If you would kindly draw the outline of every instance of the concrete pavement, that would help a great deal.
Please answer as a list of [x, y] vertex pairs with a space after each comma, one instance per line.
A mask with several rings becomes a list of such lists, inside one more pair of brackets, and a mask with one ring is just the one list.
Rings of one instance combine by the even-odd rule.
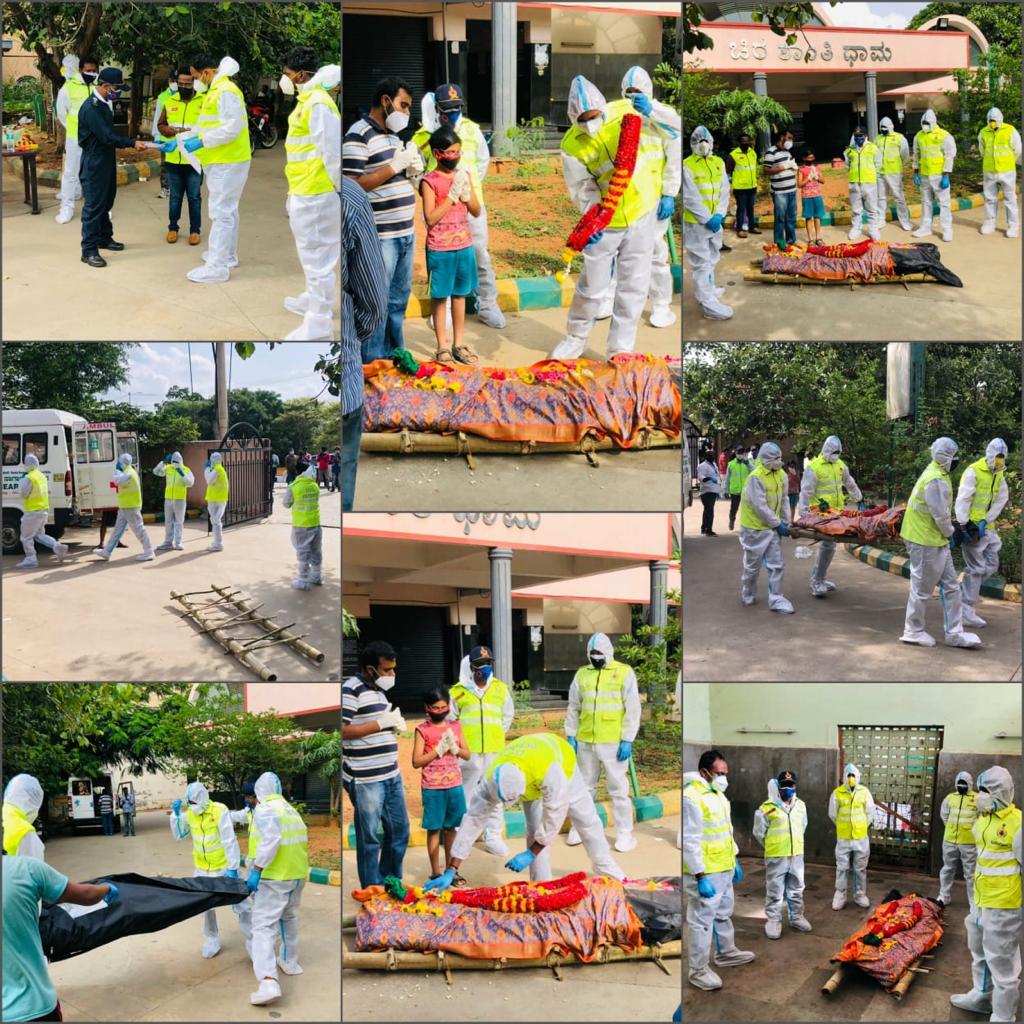
[[[716, 270], [716, 285], [726, 287], [721, 300], [733, 308], [734, 316], [728, 321], [705, 320], [693, 295], [690, 267], [684, 260], [683, 279], [684, 339], [688, 341], [772, 341], [895, 340], [1007, 341], [1021, 338], [1021, 242], [1005, 238], [1003, 213], [999, 214], [997, 234], [982, 237], [977, 230], [984, 217], [983, 207], [954, 213], [954, 241], [945, 244], [937, 234], [926, 240], [938, 244], [944, 264], [964, 281], [962, 290], [937, 284], [875, 285], [851, 289], [837, 285], [821, 286], [810, 282], [804, 287], [745, 282], [742, 273], [752, 270], [749, 263], [763, 255], [761, 246], [772, 242], [771, 228], [761, 235], [740, 239], [727, 229], [726, 241], [734, 250], [724, 255]], [[919, 241], [889, 222], [882, 231], [883, 241], [900, 242]], [[846, 241], [847, 227], [823, 227], [825, 243]], [[798, 241], [804, 240], [803, 230], [798, 228]]]
[[[651, 963], [644, 962], [566, 967], [560, 983], [548, 969], [520, 969], [495, 972], [454, 972], [454, 985], [447, 987], [443, 974], [429, 971], [405, 971], [397, 976], [381, 971], [345, 971], [343, 981], [346, 1021], [423, 1021], [426, 1017], [449, 1021], [668, 1021], [680, 1002], [680, 960], [667, 960], [668, 976]], [[679, 874], [681, 855], [674, 842], [681, 818], [677, 815], [636, 825], [637, 849], [625, 854], [612, 853], [623, 869], [632, 877]], [[487, 854], [478, 843], [461, 870], [471, 886], [489, 886], [507, 883], [511, 877], [500, 859]], [[551, 849], [552, 867], [556, 877], [578, 870], [590, 870], [583, 847], [567, 847], [562, 836]], [[358, 886], [354, 850], [342, 856], [344, 914], [354, 913], [359, 906], [349, 893]], [[412, 848], [405, 857], [405, 880], [421, 883], [431, 874], [425, 848]], [[354, 931], [343, 933], [344, 949], [353, 949]], [[515, 853], [523, 840], [510, 840], [510, 850]]]
[[[290, 512], [282, 506], [284, 484], [277, 484], [272, 516], [225, 529], [223, 552], [209, 553], [206, 518], [185, 520], [184, 551], [159, 552], [153, 561], [140, 563], [134, 559], [141, 549], [130, 530], [108, 563], [90, 553], [98, 544], [99, 526], [68, 529], [61, 541], [71, 547], [64, 564], [58, 564], [46, 550], [41, 553], [37, 570], [15, 570], [19, 556], [3, 556], [3, 672], [7, 679], [24, 681], [63, 680], [113, 681], [251, 680], [251, 673], [181, 616], [169, 593], [208, 590], [213, 583], [239, 588], [280, 625], [295, 623], [295, 630], [327, 655], [319, 666], [279, 645], [259, 654], [283, 681], [337, 681], [340, 677], [340, 493], [321, 490], [321, 519], [323, 527], [323, 585], [302, 593], [290, 587], [297, 566], [291, 542]], [[163, 523], [146, 526], [154, 547], [163, 540]]]
[[[273, 150], [257, 150], [240, 202], [239, 267], [231, 271], [231, 281], [221, 284], [195, 284], [186, 279], [187, 272], [201, 264], [200, 255], [206, 249], [209, 223], [207, 198], [203, 202], [202, 243], [192, 248], [187, 241], [187, 203], [177, 244], [167, 244], [168, 200], [158, 200], [159, 182], [156, 177], [119, 188], [113, 211], [115, 238], [127, 246], [123, 252], [105, 254], [109, 267], [97, 270], [81, 263], [81, 201], [71, 222], [60, 226], [54, 220], [59, 204], [52, 190], [40, 189], [41, 214], [34, 217], [23, 203], [23, 182], [13, 174], [3, 175], [3, 340], [280, 340], [301, 322], [282, 306], [284, 296], [301, 294], [305, 284], [285, 210], [284, 145], [279, 143]], [[340, 282], [335, 319], [335, 337], [340, 336]]]
[[[337, 887], [307, 883], [303, 891], [300, 913], [300, 960], [305, 974], [293, 977], [281, 974], [282, 999], [266, 1007], [254, 1007], [248, 1000], [257, 983], [231, 908], [217, 910], [223, 950], [209, 961], [200, 957], [202, 918], [193, 918], [155, 933], [124, 938], [90, 953], [49, 966], [66, 1021], [338, 1021], [340, 1012], [339, 952], [340, 902]], [[151, 876], [192, 876], [191, 843], [172, 840], [165, 812], [153, 811], [136, 815], [136, 837], [105, 837], [98, 833], [64, 834], [46, 840], [46, 861], [74, 881], [132, 871]]]
[[838, 589], [825, 599], [812, 598], [808, 588], [813, 559], [795, 559], [796, 541], [781, 539], [785, 566], [784, 589], [796, 612], [790, 616], [768, 610], [766, 571], [760, 574], [757, 604], [747, 607], [739, 599], [741, 556], [738, 533], [728, 531], [728, 502], [721, 501], [716, 505], [715, 537], [700, 536], [701, 504], [696, 502], [684, 512], [683, 589], [684, 679], [691, 681], [819, 681], [824, 678], [836, 681], [1019, 681], [1021, 677], [1021, 605], [982, 598], [977, 609], [989, 626], [978, 631], [984, 646], [974, 650], [951, 648], [942, 643], [942, 610], [937, 596], [929, 603], [928, 630], [940, 643], [929, 649], [899, 643], [902, 634], [909, 581], [859, 562], [838, 547], [828, 574]]

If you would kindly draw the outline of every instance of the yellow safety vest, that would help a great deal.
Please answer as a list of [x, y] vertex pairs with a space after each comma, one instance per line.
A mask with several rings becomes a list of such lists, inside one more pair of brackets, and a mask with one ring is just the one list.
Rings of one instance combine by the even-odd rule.
[[213, 471], [217, 474], [217, 478], [215, 482], [207, 485], [206, 494], [206, 498], [207, 502], [227, 502], [229, 497], [229, 481], [227, 473], [222, 464], [219, 463], [212, 467]]
[[306, 477], [298, 477], [289, 486], [293, 496], [293, 503], [291, 507], [292, 517], [292, 526], [297, 527], [315, 527], [320, 525], [319, 502], [319, 487], [316, 482]]
[[826, 500], [832, 509], [843, 510], [845, 502], [845, 496], [842, 481], [846, 466], [841, 458], [833, 464], [819, 454], [809, 464], [809, 468], [813, 470], [817, 479], [817, 485], [813, 497], [814, 502], [822, 499]]
[[450, 697], [459, 708], [459, 720], [470, 751], [476, 754], [486, 754], [500, 752], [506, 746], [502, 712], [509, 693], [507, 684], [492, 676], [488, 686], [481, 698], [473, 688], [459, 683], [450, 690]]
[[940, 127], [936, 127], [932, 132], [919, 131], [916, 136], [918, 147], [918, 161], [920, 174], [928, 176], [942, 174], [945, 162], [945, 157], [943, 151], [943, 142], [949, 133]]
[[[782, 498], [786, 493], [787, 485], [787, 475], [781, 470], [769, 470], [759, 461], [749, 477], [762, 480], [766, 491], [768, 507], [779, 511]], [[757, 530], [775, 529], [763, 521], [749, 500], [746, 485], [742, 493], [740, 505], [740, 522], [742, 527]]]
[[247, 863], [250, 867], [254, 862], [257, 845], [255, 825], [255, 816], [253, 811], [250, 807], [248, 817], [248, 833], [247, 856]]
[[[479, 176], [478, 165], [479, 148], [487, 145], [478, 124], [463, 114], [459, 119], [454, 130], [461, 143], [461, 155], [459, 168], [467, 171], [473, 186], [479, 197], [483, 200], [482, 181]], [[412, 140], [419, 149], [424, 160], [426, 174], [432, 171], [438, 166], [429, 145], [429, 138], [432, 133], [428, 128], [422, 127], [413, 136]]]
[[579, 723], [576, 737], [579, 741], [597, 744], [602, 743], [618, 743], [622, 737], [622, 725], [625, 714], [623, 696], [626, 679], [631, 670], [628, 665], [613, 660], [599, 670], [589, 665], [580, 668], [576, 674], [580, 697]]
[[845, 156], [849, 162], [848, 175], [848, 182], [856, 184], [871, 184], [877, 182], [877, 173], [876, 160], [879, 151], [873, 142], [866, 141], [861, 149], [851, 146], [845, 150]]
[[521, 769], [526, 779], [526, 786], [522, 800], [534, 801], [540, 798], [543, 780], [554, 762], [559, 762], [567, 779], [571, 778], [576, 766], [576, 756], [570, 745], [562, 738], [549, 733], [542, 733], [523, 736], [509, 743], [495, 759], [488, 770], [489, 777], [493, 779], [499, 767], [507, 763], [515, 764]]
[[928, 483], [936, 479], [943, 479], [951, 486], [950, 476], [937, 462], [932, 461], [916, 482], [909, 498], [902, 522], [900, 534], [903, 539], [916, 543], [932, 547], [943, 547], [949, 542], [939, 530], [924, 498], [925, 489]]
[[[285, 880], [306, 879], [309, 871], [308, 858], [308, 839], [306, 826], [298, 812], [279, 794], [273, 794], [260, 801], [271, 808], [279, 819], [281, 837], [277, 852], [269, 865], [264, 866], [261, 877], [268, 880]], [[261, 837], [254, 816], [249, 848], [253, 857]]]
[[859, 840], [867, 837], [869, 824], [866, 809], [868, 791], [866, 787], [857, 785], [852, 793], [846, 785], [842, 785], [833, 790], [837, 800], [836, 834], [838, 839], [847, 840]]
[[949, 809], [949, 815], [945, 825], [943, 840], [948, 842], [963, 845], [974, 845], [973, 827], [977, 816], [977, 794], [970, 790], [962, 796], [957, 792], [950, 793], [946, 798], [946, 802]]
[[131, 479], [127, 482], [118, 486], [118, 507], [122, 509], [130, 509], [141, 508], [142, 502], [141, 488], [138, 473], [133, 467], [129, 467], [123, 472]]
[[[689, 170], [706, 209], [713, 215], [718, 207], [721, 190], [725, 185], [725, 163], [717, 156], [703, 157], [693, 154], [684, 160], [684, 164]], [[684, 222], [699, 223], [696, 216], [689, 210], [684, 208]]]
[[[214, 81], [207, 92], [202, 95], [203, 103], [198, 117], [197, 128], [201, 136], [221, 125], [218, 111], [219, 99], [222, 93], [229, 92], [237, 96], [243, 107], [243, 119], [245, 105], [244, 96], [236, 84], [229, 77], [223, 77]], [[223, 163], [239, 163], [251, 161], [251, 152], [249, 135], [244, 122], [242, 129], [233, 140], [210, 148], [204, 147], [199, 150], [200, 157], [202, 164]]]
[[897, 132], [893, 132], [886, 135], [880, 136], [874, 145], [881, 150], [883, 156], [882, 173], [886, 175], [891, 174], [901, 174], [903, 168], [901, 154], [901, 148], [905, 136]]
[[727, 475], [729, 479], [729, 494], [741, 494], [748, 478], [751, 472], [749, 465], [746, 461], [734, 459], [730, 460], [727, 466]]
[[757, 170], [758, 158], [753, 146], [745, 153], [738, 147], [731, 151], [730, 155], [734, 161], [735, 165], [732, 180], [732, 190], [743, 189], [756, 189], [758, 184], [757, 179]]
[[977, 522], [983, 519], [988, 520], [988, 512], [1000, 488], [1004, 470], [996, 471], [988, 468], [986, 460], [983, 456], [969, 466], [975, 471], [976, 481], [976, 487], [970, 510], [969, 520]]
[[34, 826], [23, 810], [8, 802], [3, 802], [2, 810], [3, 849], [9, 857], [17, 855], [18, 848], [25, 835], [34, 831]]
[[[703, 822], [701, 849], [704, 874], [711, 874], [733, 871], [736, 863], [730, 805], [727, 798], [701, 779], [699, 782], [691, 781], [683, 788], [683, 799], [688, 801], [700, 810]], [[694, 874], [696, 870], [684, 862], [684, 873]]]
[[[664, 150], [660, 137], [645, 124], [641, 130], [634, 172], [608, 225], [612, 229], [626, 228], [655, 209], [661, 197], [664, 160]], [[594, 137], [574, 125], [567, 131], [561, 142], [561, 152], [581, 162], [595, 179], [602, 196], [606, 193], [614, 173], [614, 161], [620, 137], [622, 121], [621, 117], [611, 120], [613, 103], [608, 105], [609, 121]]]
[[66, 137], [78, 140], [78, 113], [84, 101], [89, 97], [93, 90], [93, 86], [85, 83], [80, 74], [76, 73], [73, 77], [66, 79], [66, 85], [71, 103], [66, 119]]
[[154, 102], [152, 126], [152, 133], [155, 139], [164, 139], [165, 137], [160, 135], [158, 127], [159, 121], [157, 114], [157, 109], [166, 109], [167, 101], [172, 97], [176, 96], [177, 92], [173, 92], [168, 88], [166, 88], [159, 93]]
[[[186, 499], [189, 490], [184, 478], [177, 471], [177, 464], [173, 463], [166, 466], [165, 479], [165, 500], [181, 500]], [[186, 473], [191, 471], [182, 463], [181, 470]]]
[[[197, 125], [204, 103], [204, 96], [193, 96], [188, 102], [181, 99], [178, 93], [170, 93], [163, 105], [163, 109], [167, 116], [167, 124], [178, 127], [193, 127]], [[188, 162], [179, 151], [175, 150], [165, 155], [166, 163], [183, 164]]]
[[807, 819], [805, 803], [798, 798], [794, 798], [792, 808], [788, 810], [769, 800], [761, 804], [760, 809], [767, 818], [768, 826], [764, 839], [764, 858], [789, 857], [804, 854], [804, 833]]
[[1002, 173], [1015, 170], [1016, 155], [1010, 145], [1014, 128], [1004, 124], [998, 129], [994, 131], [987, 124], [982, 130], [980, 134], [982, 145], [983, 171], [991, 173]]
[[26, 474], [28, 479], [32, 482], [32, 491], [24, 500], [24, 511], [29, 512], [45, 511], [49, 509], [48, 483], [45, 475], [38, 468], [34, 468]]
[[977, 846], [977, 862], [974, 875], [974, 898], [976, 906], [983, 908], [1010, 909], [1020, 908], [1022, 904], [1022, 887], [1020, 867], [1012, 850], [1014, 837], [1021, 829], [1022, 811], [1012, 804], [1007, 808], [987, 814], [980, 814], [974, 824], [973, 837]]
[[187, 819], [192, 839], [194, 864], [197, 869], [215, 871], [227, 868], [227, 858], [221, 839], [218, 825], [221, 815], [227, 812], [226, 805], [210, 800], [202, 814], [198, 814], [189, 807], [187, 811]]
[[317, 195], [337, 191], [326, 170], [321, 154], [313, 143], [310, 133], [310, 116], [315, 105], [326, 105], [338, 123], [337, 129], [340, 133], [340, 114], [333, 100], [321, 85], [298, 94], [297, 102], [288, 119], [289, 128], [285, 143], [287, 161], [285, 171], [289, 186], [289, 195]]

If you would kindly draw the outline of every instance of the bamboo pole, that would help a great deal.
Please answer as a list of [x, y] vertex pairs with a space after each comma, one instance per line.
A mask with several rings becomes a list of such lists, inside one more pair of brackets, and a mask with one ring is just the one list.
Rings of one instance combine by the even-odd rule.
[[822, 987], [821, 991], [825, 995], [831, 995], [835, 993], [844, 979], [844, 970], [845, 964], [841, 963]]
[[356, 920], [357, 916], [355, 913], [342, 916], [342, 930], [354, 930], [356, 926]]
[[[402, 431], [393, 433], [366, 433], [362, 435], [361, 450], [368, 452], [402, 453], [487, 454], [526, 455], [536, 453], [572, 453], [585, 455], [593, 451], [616, 450], [622, 448], [611, 439], [595, 440], [589, 436], [577, 442], [500, 441], [486, 438], [460, 439], [454, 435], [444, 435], [425, 432]], [[628, 450], [681, 447], [680, 436], [672, 436], [660, 430], [647, 430], [644, 443]]]
[[744, 272], [743, 277], [745, 281], [769, 284], [778, 284], [815, 286], [836, 285], [846, 286], [852, 289], [858, 286], [889, 284], [905, 285], [911, 283], [929, 283], [942, 284], [930, 275], [920, 273], [907, 274], [898, 276], [878, 277], [867, 280], [849, 278], [838, 280], [829, 280], [804, 277], [797, 275], [786, 275], [773, 272]]
[[206, 616], [199, 610], [194, 608], [186, 595], [171, 591], [171, 598], [179, 602], [185, 610], [186, 617], [203, 627], [203, 631], [230, 653], [243, 665], [253, 671], [264, 681], [277, 681], [277, 675], [257, 657], [234, 640], [226, 636], [222, 628], [212, 622], [208, 622]]
[[917, 958], [908, 968], [904, 974], [896, 984], [890, 991], [893, 996], [897, 1001], [901, 1001], [906, 994], [917, 973], [927, 973], [929, 972], [919, 970], [921, 960]]
[[[271, 619], [255, 615], [255, 611], [262, 606], [247, 600], [238, 598], [233, 594], [228, 592], [229, 588], [212, 585], [213, 589], [241, 611], [251, 613], [251, 621], [268, 630], [277, 631], [281, 628]], [[325, 659], [324, 653], [306, 642], [297, 635], [288, 633], [282, 638], [287, 640], [291, 648], [316, 664], [322, 664]]]

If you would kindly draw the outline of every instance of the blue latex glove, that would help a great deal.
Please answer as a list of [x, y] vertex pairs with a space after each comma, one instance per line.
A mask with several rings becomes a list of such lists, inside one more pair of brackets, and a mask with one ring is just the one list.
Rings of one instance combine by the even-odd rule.
[[190, 153], [202, 148], [204, 144], [202, 138], [194, 137], [185, 140], [184, 145], [185, 150]]
[[737, 882], [742, 881], [743, 877], [743, 872], [738, 860], [734, 868], [734, 881]]
[[166, 154], [169, 154], [178, 150], [176, 141], [170, 140], [164, 140], [160, 139], [159, 146], [160, 151]]
[[603, 236], [603, 230], [595, 233], [588, 242], [584, 246], [585, 249], [597, 243]]
[[673, 1024], [679, 1024], [682, 1020], [682, 1006], [681, 1003], [675, 1012], [672, 1017]]
[[208, 470], [211, 468], [211, 461], [212, 460], [208, 459], [205, 462], [205, 469]]
[[567, 737], [567, 741], [575, 753], [578, 749], [578, 742], [575, 736]]
[[700, 896], [706, 899], [714, 898], [717, 894], [716, 890], [710, 881], [706, 877], [698, 880], [698, 891]]
[[818, 503], [820, 512], [824, 512], [830, 510], [830, 505], [828, 501], [824, 499], [820, 499]]
[[675, 206], [675, 198], [671, 196], [661, 196], [657, 209], [657, 220], [664, 220], [670, 218], [674, 212]]
[[170, 465], [172, 462], [172, 453], [167, 453], [164, 458], [163, 461], [165, 465]]
[[790, 536], [790, 531], [788, 525], [784, 522], [780, 522], [778, 526], [776, 527], [776, 531], [780, 537], [785, 536], [787, 537]]
[[172, 810], [176, 815], [180, 814], [182, 806], [182, 799], [175, 799], [172, 804]]
[[176, 470], [179, 475], [183, 477], [185, 476], [185, 472], [181, 466], [177, 466]]
[[122, 472], [123, 468], [120, 460], [115, 462], [115, 472]]
[[439, 893], [442, 892], [451, 886], [455, 879], [456, 875], [455, 869], [449, 868], [441, 875], [426, 882], [423, 887], [424, 891], [435, 890]]
[[643, 93], [634, 93], [629, 97], [635, 110], [640, 114], [648, 116], [651, 114], [653, 108], [651, 99]]
[[255, 868], [251, 868], [246, 879], [246, 885], [248, 893], [255, 893], [259, 887], [262, 872]]
[[867, 504], [861, 500], [858, 504], [858, 510], [863, 511], [867, 510]]
[[619, 743], [616, 757], [619, 762], [628, 761], [631, 755], [632, 749], [632, 741], [627, 741], [623, 740]]
[[978, 522], [979, 534], [979, 540], [985, 536], [987, 524], [987, 520], [983, 519]]
[[511, 858], [504, 866], [513, 872], [519, 872], [527, 868], [537, 857], [529, 848]]
[[723, 216], [720, 214], [714, 214], [705, 224], [706, 228], [713, 233], [717, 233], [722, 227], [724, 220]]
[[107, 905], [111, 905], [118, 900], [120, 895], [118, 887], [113, 882], [108, 882], [109, 890], [104, 896], [103, 900]]
[[940, 188], [944, 190], [950, 188], [950, 179], [948, 173], [943, 173], [940, 179]]
[[239, 877], [237, 869], [228, 869], [225, 873], [225, 877], [237, 879]]
[[919, 173], [915, 172], [913, 176], [914, 185], [918, 187], [920, 186], [920, 177]]

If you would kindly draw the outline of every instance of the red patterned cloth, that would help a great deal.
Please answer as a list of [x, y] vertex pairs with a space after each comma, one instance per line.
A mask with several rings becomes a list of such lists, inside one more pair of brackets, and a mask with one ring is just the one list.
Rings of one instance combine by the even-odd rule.
[[906, 505], [899, 505], [891, 509], [883, 505], [860, 513], [857, 509], [831, 510], [824, 512], [810, 511], [796, 520], [796, 526], [814, 530], [833, 537], [855, 539], [865, 542], [898, 537]]
[[[895, 267], [889, 251], [889, 242], [865, 243], [864, 251], [857, 255], [836, 256], [816, 255], [812, 252], [795, 249], [783, 254], [775, 245], [765, 247], [765, 256], [762, 262], [762, 272], [786, 274], [820, 280], [841, 280], [852, 279], [868, 281], [878, 277], [892, 276], [895, 272]], [[859, 245], [850, 247], [855, 250], [860, 249]]]

